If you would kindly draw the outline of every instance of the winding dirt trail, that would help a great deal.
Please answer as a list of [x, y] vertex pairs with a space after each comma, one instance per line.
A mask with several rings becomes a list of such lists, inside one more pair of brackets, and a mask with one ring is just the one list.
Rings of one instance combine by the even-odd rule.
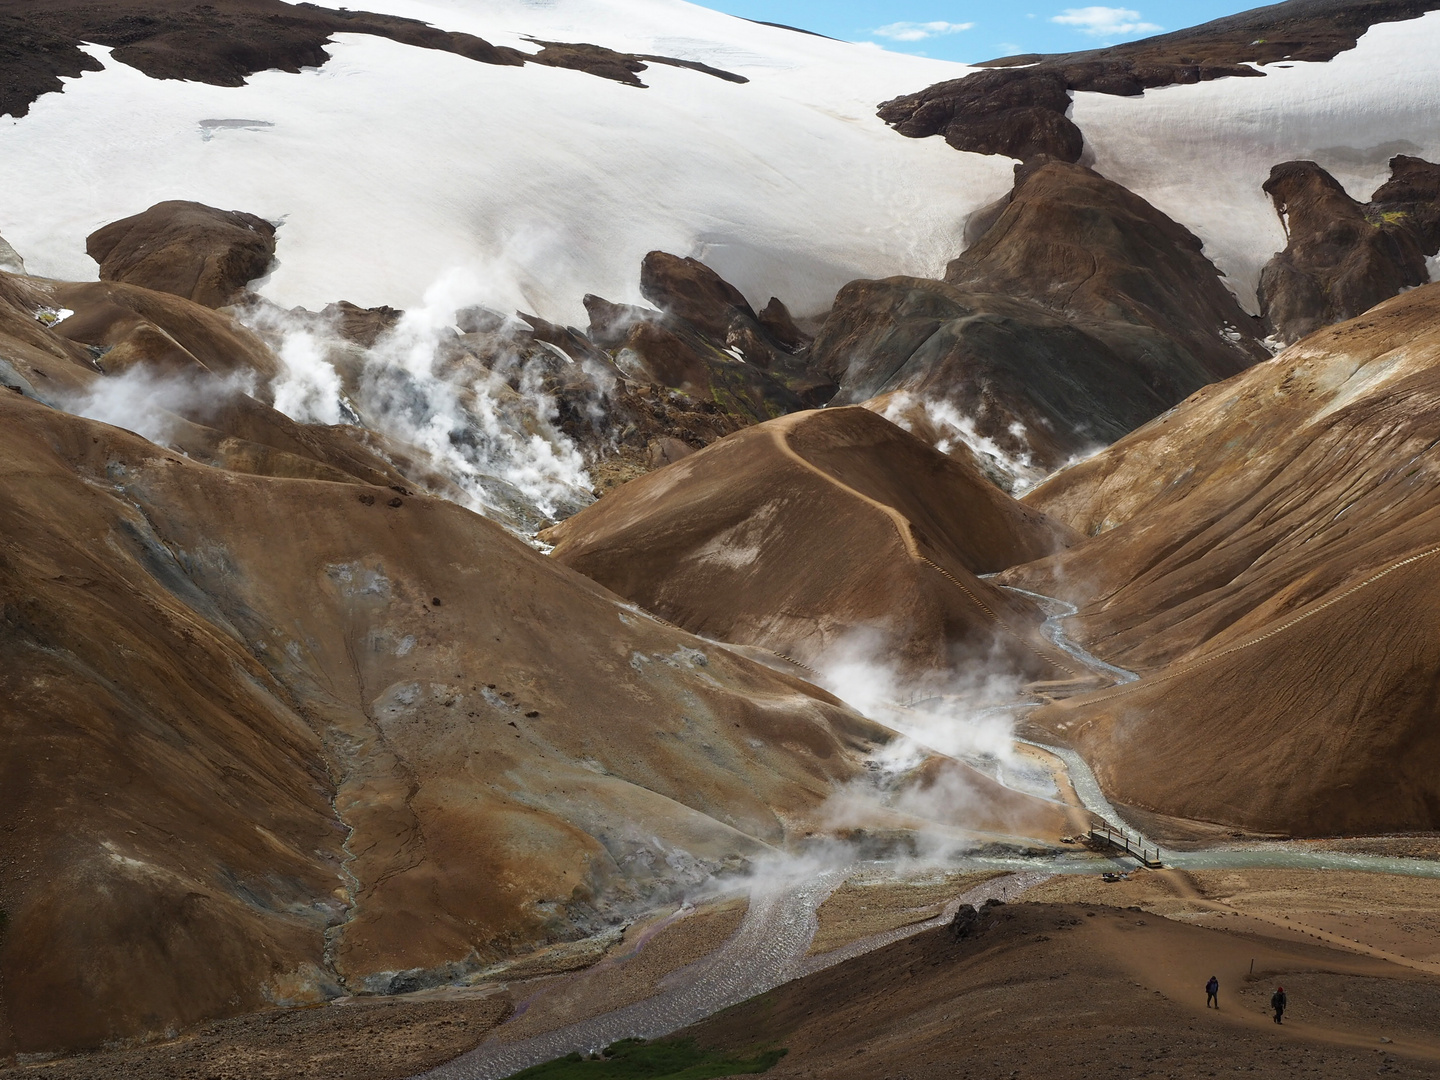
[[817, 929], [816, 909], [858, 866], [852, 865], [761, 882], [751, 892], [750, 904], [740, 928], [721, 946], [702, 959], [663, 978], [653, 996], [525, 1040], [510, 1042], [487, 1041], [468, 1053], [411, 1080], [500, 1080], [518, 1071], [571, 1053], [597, 1050], [626, 1037], [654, 1038], [664, 1036], [791, 980], [814, 973], [948, 922], [962, 904], [980, 905], [989, 899], [1008, 901], [1052, 875], [1046, 872], [1011, 873], [985, 882], [952, 899], [936, 918], [871, 936], [824, 954], [806, 956]]
[[770, 434], [780, 452], [789, 460], [834, 486], [852, 498], [885, 515], [895, 529], [907, 553], [911, 558], [935, 571], [956, 588], [995, 625], [1028, 651], [1047, 664], [1072, 676], [1081, 674], [1055, 658], [1045, 654], [1005, 621], [1001, 615], [946, 569], [923, 555], [914, 536], [911, 522], [896, 509], [857, 490], [810, 462], [795, 450], [789, 440], [789, 433], [805, 421], [806, 413], [797, 413], [769, 422]]

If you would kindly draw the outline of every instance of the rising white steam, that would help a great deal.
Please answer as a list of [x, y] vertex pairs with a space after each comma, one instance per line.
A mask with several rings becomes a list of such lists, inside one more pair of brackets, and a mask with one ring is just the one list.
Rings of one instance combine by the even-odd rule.
[[899, 771], [912, 767], [932, 751], [956, 758], [1012, 758], [1014, 751], [1013, 722], [1003, 706], [1022, 698], [1023, 678], [1007, 669], [999, 658], [977, 658], [977, 662], [955, 670], [912, 676], [902, 674], [890, 658], [895, 655], [893, 638], [881, 629], [863, 628], [846, 635], [817, 662], [821, 684], [864, 715], [902, 733], [877, 758], [885, 769]]
[[255, 388], [253, 378], [239, 375], [221, 378], [205, 373], [165, 373], [137, 365], [113, 376], [96, 380], [83, 391], [59, 396], [58, 402], [67, 412], [130, 430], [159, 445], [172, 445], [187, 419], [203, 423], [210, 412], [235, 396], [252, 393]]
[[[875, 824], [877, 806], [932, 823], [915, 834], [916, 854], [944, 861], [974, 844], [956, 831], [996, 821], [997, 811], [989, 796], [977, 787], [975, 774], [959, 768], [936, 770], [917, 783], [917, 771], [937, 754], [959, 760], [1010, 788], [1047, 797], [1049, 782], [1015, 751], [1013, 708], [1023, 697], [1023, 677], [1011, 671], [1000, 656], [975, 657], [974, 662], [949, 671], [915, 676], [902, 674], [891, 658], [895, 655], [893, 638], [882, 630], [868, 629], [852, 632], [815, 665], [822, 673], [817, 681], [861, 713], [901, 734], [871, 757], [868, 777], [837, 789], [825, 808], [829, 826], [843, 829]], [[1014, 822], [1016, 835], [1024, 835], [1025, 822]]]
[[[891, 396], [881, 416], [912, 433], [917, 422], [927, 425], [937, 437], [935, 448], [948, 455], [958, 444], [967, 447], [987, 473], [1016, 498], [1046, 477], [1047, 471], [1035, 463], [1029, 453], [1013, 454], [977, 430], [974, 419], [963, 414], [949, 401], [920, 398], [911, 393], [902, 391]], [[1026, 445], [1026, 431], [1017, 420], [1008, 431], [1022, 445]]]
[[327, 348], [323, 335], [308, 329], [296, 328], [293, 332], [283, 335], [278, 353], [283, 369], [272, 384], [275, 408], [298, 422], [330, 425], [353, 421], [354, 415], [342, 405], [342, 385], [338, 372], [326, 358]]
[[522, 339], [520, 320], [495, 316], [484, 337], [484, 349], [471, 347], [457, 325], [457, 314], [492, 299], [483, 269], [456, 268], [432, 284], [419, 307], [408, 310], [367, 349], [342, 338], [337, 321], [257, 305], [246, 311], [242, 319], [275, 346], [282, 368], [272, 387], [275, 408], [302, 423], [357, 423], [382, 435], [392, 444], [418, 453], [427, 469], [443, 478], [470, 508], [527, 533], [588, 504], [592, 483], [578, 447], [558, 426], [558, 404], [543, 386], [547, 372], [558, 364], [576, 364], [557, 350]]

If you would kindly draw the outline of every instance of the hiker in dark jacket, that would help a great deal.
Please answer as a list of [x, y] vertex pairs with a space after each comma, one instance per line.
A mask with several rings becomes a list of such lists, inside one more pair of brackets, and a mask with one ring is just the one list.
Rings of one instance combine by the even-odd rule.
[[1278, 986], [1276, 992], [1272, 995], [1271, 1002], [1271, 1006], [1274, 1011], [1274, 1019], [1277, 1024], [1283, 1023], [1282, 1017], [1286, 1007], [1287, 999], [1283, 986]]
[[1218, 978], [1212, 975], [1206, 985], [1207, 1001], [1207, 1009], [1212, 1005], [1218, 1010], [1218, 993], [1219, 985]]

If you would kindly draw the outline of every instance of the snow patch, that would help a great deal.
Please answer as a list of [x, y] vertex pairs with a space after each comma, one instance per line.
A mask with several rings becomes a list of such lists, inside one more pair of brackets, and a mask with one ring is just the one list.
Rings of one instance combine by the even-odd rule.
[[1327, 62], [1263, 66], [1264, 78], [1234, 78], [1164, 88], [1129, 98], [1076, 91], [1071, 116], [1084, 132], [1096, 171], [1125, 186], [1195, 232], [1246, 311], [1257, 314], [1256, 292], [1260, 268], [1287, 243], [1284, 229], [1262, 187], [1274, 165], [1290, 160], [1315, 160], [1362, 203], [1388, 178], [1388, 159], [1400, 152], [1440, 161], [1440, 125], [1435, 122], [1435, 107], [1440, 98], [1440, 11], [1411, 21], [1377, 24], [1361, 37], [1356, 47]]

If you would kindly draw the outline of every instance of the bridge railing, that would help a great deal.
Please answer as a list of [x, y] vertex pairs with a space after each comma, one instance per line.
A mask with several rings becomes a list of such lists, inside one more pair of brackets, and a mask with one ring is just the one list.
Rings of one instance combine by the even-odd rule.
[[1135, 858], [1148, 868], [1155, 869], [1163, 868], [1159, 846], [1146, 846], [1138, 840], [1132, 840], [1127, 834], [1108, 825], [1092, 826], [1089, 835], [1092, 844], [1110, 846]]

